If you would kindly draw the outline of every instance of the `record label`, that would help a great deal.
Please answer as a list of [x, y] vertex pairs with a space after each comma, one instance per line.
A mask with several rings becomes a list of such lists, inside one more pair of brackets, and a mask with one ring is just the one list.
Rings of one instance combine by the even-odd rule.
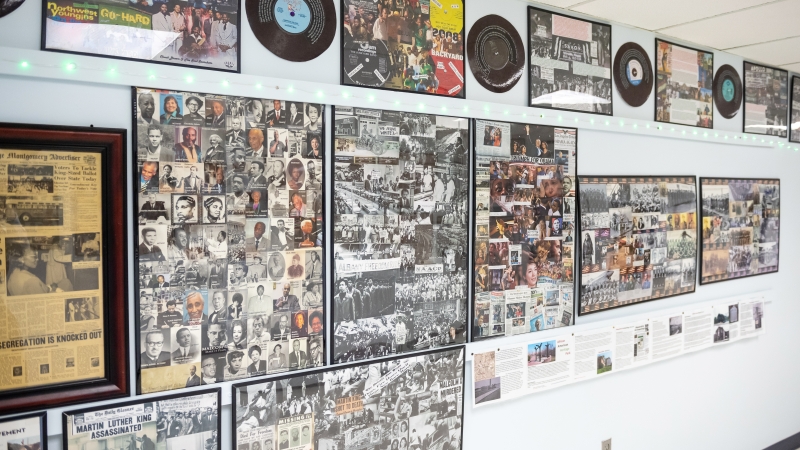
[[722, 86], [722, 96], [725, 101], [733, 101], [735, 94], [735, 90], [733, 82], [729, 79], [724, 79]]
[[463, 25], [463, 4], [462, 0], [430, 0], [430, 13], [431, 25], [435, 28], [442, 31], [453, 33], [461, 33]]
[[311, 21], [311, 14], [307, 3], [303, 0], [280, 0], [275, 3], [274, 12], [277, 24], [285, 31], [292, 34], [298, 34], [304, 32], [308, 27]]
[[379, 87], [383, 86], [390, 75], [389, 70], [388, 50], [382, 41], [374, 40], [369, 42], [353, 42], [346, 48], [343, 62], [345, 74], [353, 83], [373, 87]]
[[713, 98], [716, 105], [717, 109], [723, 117], [730, 119], [736, 116], [740, 108], [742, 100], [743, 92], [741, 81], [737, 72], [732, 66], [726, 64], [719, 68], [713, 80]]
[[632, 42], [627, 42], [620, 47], [616, 54], [613, 67], [614, 81], [618, 91], [625, 102], [630, 105], [636, 107], [643, 105], [652, 91], [653, 83], [653, 73], [649, 58], [645, 50], [637, 44]]
[[290, 61], [301, 62], [312, 60], [329, 48], [336, 31], [336, 12], [332, 0], [246, 0], [245, 7], [251, 28], [260, 43], [277, 56]]
[[471, 70], [477, 81], [488, 90], [499, 93], [508, 91], [516, 85], [523, 73], [525, 60], [522, 40], [512, 25], [502, 17], [495, 15], [487, 15], [476, 22], [470, 30], [467, 41], [467, 54]]
[[627, 68], [626, 72], [628, 81], [634, 86], [638, 86], [642, 80], [642, 72], [643, 74], [641, 63], [636, 60], [632, 59], [628, 61]]

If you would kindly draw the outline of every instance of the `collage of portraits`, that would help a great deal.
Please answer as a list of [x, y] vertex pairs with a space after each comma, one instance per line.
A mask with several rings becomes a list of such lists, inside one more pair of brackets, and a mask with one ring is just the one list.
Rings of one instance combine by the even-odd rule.
[[577, 129], [480, 120], [475, 120], [475, 145], [476, 221], [473, 335], [474, 339], [534, 332], [573, 324], [575, 204], [575, 182], [577, 155]]
[[335, 363], [367, 359], [397, 353], [466, 342], [467, 292], [469, 162], [468, 157], [469, 119], [422, 114], [336, 106], [334, 110], [333, 251], [334, 256], [333, 313], [333, 359]]
[[324, 107], [318, 104], [133, 88], [136, 111], [135, 137], [139, 174], [134, 183], [137, 192], [138, 320], [140, 392], [154, 392], [322, 365], [324, 361], [324, 325], [322, 224]]

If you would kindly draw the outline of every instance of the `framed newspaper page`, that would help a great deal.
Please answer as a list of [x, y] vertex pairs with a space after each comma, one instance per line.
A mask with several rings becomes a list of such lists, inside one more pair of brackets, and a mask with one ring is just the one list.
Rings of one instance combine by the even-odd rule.
[[[324, 105], [276, 99], [249, 98], [133, 87], [136, 203], [135, 268], [136, 279], [138, 392], [150, 393], [321, 366], [325, 361], [325, 303], [323, 291], [324, 163]], [[297, 344], [308, 357], [288, 365], [286, 356]]]
[[168, 2], [160, 0], [89, 0], [78, 3], [65, 0], [42, 0], [41, 46], [43, 50], [189, 67], [240, 73], [240, 60], [241, 0], [205, 0]]
[[109, 403], [90, 408], [64, 412], [62, 418], [62, 450], [100, 449], [209, 450], [220, 448], [221, 430], [221, 388], [215, 388], [174, 395], [149, 398], [117, 403]]
[[305, 450], [328, 449], [461, 449], [463, 438], [463, 413], [465, 346], [460, 346], [383, 359], [369, 363], [339, 365], [297, 375], [236, 384], [232, 388], [232, 449], [288, 449]]
[[577, 129], [475, 119], [473, 141], [475, 149], [475, 216], [473, 340], [535, 332], [573, 324], [575, 240], [577, 233], [575, 221], [576, 215]]
[[334, 139], [334, 175], [331, 185], [333, 197], [332, 321], [333, 362], [340, 363], [462, 343], [466, 341], [468, 282], [469, 178], [469, 119], [427, 114], [335, 106], [332, 135]]
[[47, 412], [41, 412], [34, 414], [21, 416], [0, 420], [0, 448], [11, 450], [48, 450], [47, 419]]
[[712, 90], [714, 70], [713, 53], [676, 44], [659, 39], [655, 39], [656, 49], [655, 69], [656, 78], [655, 121], [705, 128], [713, 128], [714, 103]]
[[117, 188], [125, 179], [126, 130], [113, 129], [0, 124], [0, 239], [0, 407], [0, 414], [92, 400], [96, 401], [126, 395], [129, 391], [127, 317], [127, 260], [125, 191]]
[[700, 178], [702, 244], [700, 252], [701, 267], [700, 285], [733, 279], [778, 272], [779, 266], [780, 231], [780, 179], [709, 178]]
[[391, 2], [352, 0], [341, 0], [340, 6], [341, 18], [341, 84], [346, 85], [458, 98], [465, 98], [465, 29], [465, 7], [467, 2], [463, 0], [433, 1], [415, 1], [407, 0]]
[[698, 248], [698, 224], [696, 178], [692, 176], [579, 176], [579, 196], [581, 255], [579, 315], [588, 314], [693, 292], [696, 287], [696, 264]]
[[790, 126], [789, 142], [800, 143], [800, 77], [796, 75], [792, 75], [791, 94]]
[[530, 6], [528, 12], [529, 65], [528, 69], [529, 91], [528, 106], [534, 107], [575, 111], [605, 115], [613, 115], [612, 83], [612, 56], [611, 47], [612, 25], [572, 17]]
[[744, 69], [743, 85], [744, 95], [743, 132], [784, 138], [788, 136], [787, 127], [789, 100], [789, 78], [788, 71], [744, 61], [743, 65]]

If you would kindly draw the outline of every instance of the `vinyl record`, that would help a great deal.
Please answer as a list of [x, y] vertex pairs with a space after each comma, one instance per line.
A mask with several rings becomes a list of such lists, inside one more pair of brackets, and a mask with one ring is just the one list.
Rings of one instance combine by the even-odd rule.
[[371, 41], [351, 41], [343, 50], [343, 68], [344, 76], [348, 78], [352, 83], [372, 87], [382, 87], [386, 82], [390, 76], [390, 67], [389, 52], [385, 43], [381, 40], [373, 40]]
[[469, 32], [467, 42], [467, 54], [471, 70], [477, 81], [488, 90], [498, 93], [506, 92], [513, 88], [522, 76], [525, 64], [523, 41], [513, 25], [504, 18], [497, 15], [488, 15], [479, 19], [472, 27]]
[[717, 71], [713, 81], [713, 98], [717, 109], [724, 118], [730, 119], [736, 116], [740, 108], [743, 96], [743, 92], [741, 80], [735, 69], [731, 66], [726, 64], [720, 67]]
[[20, 6], [21, 6], [24, 0], [0, 0], [0, 18], [1, 18], [13, 12]]
[[613, 77], [618, 91], [625, 102], [632, 106], [637, 107], [645, 103], [652, 91], [653, 85], [653, 71], [648, 54], [641, 46], [633, 42], [627, 42], [620, 47], [616, 54], [613, 67]]
[[302, 62], [312, 60], [324, 52], [331, 44], [336, 31], [336, 13], [333, 0], [246, 0], [245, 6], [250, 26], [259, 42], [278, 57], [295, 62]]

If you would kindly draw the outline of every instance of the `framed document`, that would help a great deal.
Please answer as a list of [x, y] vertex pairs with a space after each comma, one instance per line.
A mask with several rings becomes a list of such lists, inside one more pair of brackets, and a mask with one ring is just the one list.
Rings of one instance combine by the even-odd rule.
[[656, 39], [656, 88], [655, 121], [706, 128], [713, 128], [714, 99], [712, 90], [714, 71], [713, 53], [687, 47]]
[[[325, 304], [323, 291], [324, 137], [324, 108], [321, 104], [140, 88], [133, 88], [136, 204], [135, 284], [138, 295], [137, 355], [140, 393], [151, 393], [324, 365]], [[289, 351], [300, 350], [306, 357], [288, 362]]]
[[791, 94], [790, 129], [789, 142], [800, 143], [800, 77], [792, 75]]
[[698, 240], [698, 225], [696, 180], [694, 176], [579, 176], [579, 197], [581, 248], [579, 316], [658, 299], [694, 292], [696, 287], [696, 267]]
[[732, 279], [777, 272], [779, 268], [780, 226], [780, 179], [700, 178], [700, 195], [702, 203], [702, 225], [701, 270], [700, 284], [712, 283]]
[[92, 448], [105, 449], [212, 450], [219, 449], [221, 433], [221, 390], [217, 388], [183, 394], [148, 398], [125, 402], [108, 404], [85, 409], [64, 412], [62, 418], [62, 450], [80, 450]]
[[162, 0], [90, 0], [75, 4], [67, 0], [42, 0], [42, 34], [41, 49], [52, 51], [183, 66], [240, 73], [240, 54], [241, 0], [198, 0], [190, 2], [183, 0], [169, 2]]
[[789, 101], [788, 97], [789, 81], [788, 71], [744, 61], [744, 101], [743, 132], [787, 138], [787, 119]]
[[474, 141], [475, 151], [475, 212], [474, 285], [473, 340], [527, 333], [571, 325], [573, 320], [575, 238], [577, 230], [575, 225], [576, 209], [575, 195], [578, 129], [481, 120], [476, 120]]
[[529, 6], [528, 11], [529, 67], [529, 106], [534, 107], [566, 110], [609, 115], [613, 114], [612, 84], [611, 25], [576, 18]]
[[465, 346], [439, 349], [413, 355], [399, 356], [370, 363], [341, 365], [296, 375], [237, 384], [232, 387], [232, 449], [242, 450], [289, 449], [417, 449], [421, 448], [458, 450], [462, 448], [464, 373]]
[[0, 448], [11, 450], [47, 450], [48, 446], [47, 437], [47, 412], [41, 412], [35, 414], [24, 416], [19, 416], [8, 419], [0, 420]]
[[111, 187], [124, 180], [126, 130], [0, 124], [0, 227], [0, 355], [0, 414], [91, 400], [96, 401], [128, 394], [126, 220], [125, 191]]

